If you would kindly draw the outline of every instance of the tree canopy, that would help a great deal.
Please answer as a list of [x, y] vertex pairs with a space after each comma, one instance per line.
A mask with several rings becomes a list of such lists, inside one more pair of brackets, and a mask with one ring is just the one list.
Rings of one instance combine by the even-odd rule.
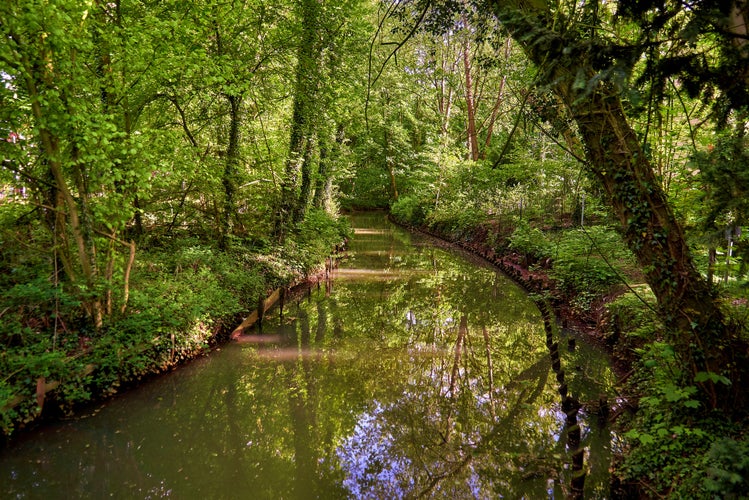
[[[530, 247], [542, 229], [593, 225], [615, 228], [632, 255], [634, 272], [652, 291], [663, 330], [646, 340], [673, 348], [678, 384], [696, 387], [700, 407], [741, 416], [746, 411], [747, 351], [745, 319], [727, 304], [746, 304], [746, 245], [749, 96], [749, 3], [741, 0], [659, 1], [432, 0], [319, 2], [314, 0], [153, 2], [146, 0], [7, 0], [0, 5], [0, 153], [0, 238], [5, 329], [0, 338], [7, 349], [37, 345], [39, 354], [86, 352], [91, 338], [110, 343], [118, 326], [141, 319], [141, 305], [166, 294], [147, 279], [175, 244], [193, 256], [164, 272], [175, 276], [191, 264], [197, 274], [202, 251], [237, 259], [281, 280], [283, 265], [307, 274], [341, 232], [336, 219], [341, 209], [386, 208], [410, 223], [442, 229], [460, 239], [470, 239], [479, 227], [497, 241], [516, 230], [513, 244], [526, 249], [524, 257], [544, 263], [561, 253]], [[231, 282], [236, 289], [250, 290], [254, 302], [265, 285]], [[76, 333], [62, 352], [59, 329]]]

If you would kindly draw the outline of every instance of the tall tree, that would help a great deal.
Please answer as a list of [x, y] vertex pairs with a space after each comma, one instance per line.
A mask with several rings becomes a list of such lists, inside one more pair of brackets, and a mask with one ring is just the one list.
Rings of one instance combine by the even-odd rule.
[[578, 22], [574, 8], [558, 9], [543, 1], [529, 3], [491, 1], [490, 5], [504, 26], [521, 45], [538, 70], [537, 84], [550, 87], [566, 106], [567, 111], [574, 120], [586, 149], [587, 168], [601, 184], [609, 204], [619, 220], [625, 240], [639, 262], [656, 297], [673, 344], [693, 377], [699, 372], [728, 375], [733, 381], [733, 387], [717, 386], [709, 380], [701, 384], [708, 404], [730, 410], [744, 393], [739, 373], [744, 369], [737, 357], [741, 354], [729, 347], [736, 337], [719, 306], [709, 285], [696, 269], [681, 226], [674, 215], [668, 200], [637, 135], [629, 123], [622, 99], [621, 78], [630, 72], [631, 64], [643, 46], [621, 47], [600, 36], [599, 23], [612, 15], [604, 4], [585, 5]]
[[294, 100], [289, 141], [289, 152], [285, 168], [285, 175], [281, 189], [281, 196], [275, 222], [275, 233], [282, 238], [286, 227], [300, 218], [306, 209], [304, 205], [309, 196], [312, 142], [314, 138], [315, 101], [320, 83], [320, 59], [323, 47], [321, 43], [322, 33], [322, 5], [314, 0], [301, 0], [298, 5], [301, 33], [298, 44], [294, 92]]
[[52, 253], [61, 264], [67, 282], [79, 297], [87, 314], [97, 327], [103, 324], [104, 317], [112, 312], [112, 277], [117, 254], [112, 246], [116, 243], [130, 250], [123, 269], [125, 285], [123, 300], [127, 301], [127, 280], [135, 245], [122, 242], [119, 235], [133, 214], [133, 198], [145, 171], [143, 167], [123, 167], [128, 156], [137, 153], [140, 144], [130, 135], [125, 78], [120, 50], [125, 43], [118, 23], [119, 3], [105, 4], [69, 0], [56, 2], [5, 2], [0, 9], [3, 21], [0, 27], [4, 41], [0, 49], [2, 71], [10, 85], [17, 89], [15, 97], [9, 103], [12, 107], [29, 109], [32, 123], [31, 134], [18, 144], [22, 152], [17, 156], [30, 183], [47, 225], [52, 233]]
[[[743, 2], [719, 4], [700, 1], [686, 9], [681, 3], [625, 2], [618, 13], [610, 3], [590, 2], [504, 1], [489, 0], [484, 3], [525, 52], [536, 67], [535, 87], [552, 91], [575, 126], [585, 150], [585, 168], [601, 186], [608, 204], [620, 223], [622, 233], [653, 290], [667, 328], [667, 339], [674, 347], [685, 369], [685, 384], [698, 383], [708, 406], [730, 409], [746, 399], [743, 387], [745, 351], [734, 346], [739, 341], [737, 333], [725, 316], [708, 282], [697, 271], [683, 231], [648, 155], [630, 121], [624, 99], [634, 87], [630, 80], [643, 53], [668, 47], [673, 55], [656, 68], [661, 75], [684, 74], [684, 86], [693, 89], [715, 88], [719, 110], [726, 119], [730, 110], [746, 106], [748, 93], [744, 83], [749, 61], [745, 42], [747, 5]], [[428, 19], [427, 25], [451, 29], [462, 2], [450, 0], [442, 2], [416, 2], [411, 15], [404, 17], [416, 23]], [[706, 59], [695, 42], [710, 39], [718, 49]], [[724, 78], [721, 72], [731, 68], [740, 80]], [[733, 385], [715, 383], [718, 375], [729, 377]], [[632, 13], [641, 14], [639, 24], [632, 21]], [[431, 17], [420, 13], [431, 5]], [[677, 47], [667, 45], [674, 39], [679, 41]]]
[[[342, 76], [345, 68], [342, 61], [347, 50], [355, 47], [356, 39], [352, 43], [347, 39], [356, 37], [360, 29], [358, 25], [366, 10], [360, 0], [347, 1], [336, 7], [313, 0], [300, 0], [297, 4], [298, 27], [297, 52], [292, 116], [289, 128], [289, 145], [279, 199], [275, 213], [274, 232], [279, 239], [283, 239], [285, 232], [304, 218], [314, 200], [317, 187], [325, 187], [326, 182], [315, 182], [315, 178], [329, 176], [327, 160], [327, 146], [333, 133], [328, 124], [337, 122], [336, 117], [327, 115], [329, 109], [335, 107], [336, 95], [347, 82]], [[325, 158], [320, 172], [321, 150]]]

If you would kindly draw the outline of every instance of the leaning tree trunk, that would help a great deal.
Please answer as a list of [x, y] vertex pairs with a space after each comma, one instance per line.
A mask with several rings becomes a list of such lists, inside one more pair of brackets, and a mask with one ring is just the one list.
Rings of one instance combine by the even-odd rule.
[[[726, 375], [733, 380], [734, 391], [723, 385], [718, 387], [709, 380], [701, 384], [707, 403], [713, 407], [732, 408], [740, 396], [739, 367], [733, 356], [741, 355], [728, 346], [733, 334], [712, 293], [709, 285], [696, 269], [681, 227], [677, 221], [651, 165], [625, 115], [619, 93], [610, 83], [603, 81], [590, 85], [595, 73], [590, 62], [590, 40], [584, 40], [572, 30], [559, 31], [554, 27], [565, 25], [558, 15], [552, 16], [545, 2], [502, 1], [492, 0], [492, 5], [499, 18], [539, 70], [538, 85], [552, 89], [565, 104], [576, 125], [586, 149], [587, 167], [603, 186], [607, 201], [619, 221], [625, 239], [643, 271], [657, 299], [663, 320], [667, 328], [667, 339], [675, 348], [690, 375], [702, 372]], [[586, 85], [575, 85], [582, 80]]]

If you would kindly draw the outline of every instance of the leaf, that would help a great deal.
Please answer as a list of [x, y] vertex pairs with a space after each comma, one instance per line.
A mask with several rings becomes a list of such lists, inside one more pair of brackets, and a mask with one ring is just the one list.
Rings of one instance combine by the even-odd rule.
[[650, 435], [645, 433], [641, 433], [638, 437], [639, 440], [641, 444], [646, 445], [654, 443], [654, 438]]
[[731, 381], [726, 377], [716, 373], [707, 371], [701, 371], [694, 376], [694, 380], [696, 383], [700, 383], [708, 381], [708, 380], [714, 383], [721, 383], [727, 386], [731, 386]]

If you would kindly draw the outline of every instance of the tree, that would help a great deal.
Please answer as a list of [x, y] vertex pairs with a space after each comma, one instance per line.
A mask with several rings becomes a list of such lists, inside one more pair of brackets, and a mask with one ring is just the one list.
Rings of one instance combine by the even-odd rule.
[[14, 97], [6, 102], [11, 106], [4, 118], [14, 127], [20, 126], [18, 110], [27, 109], [30, 115], [30, 135], [19, 142], [12, 154], [17, 170], [28, 180], [36, 203], [51, 234], [54, 259], [60, 263], [66, 280], [79, 298], [88, 316], [97, 327], [102, 326], [104, 317], [112, 313], [112, 294], [114, 265], [119, 260], [114, 245], [128, 248], [129, 257], [124, 260], [122, 271], [124, 286], [121, 309], [125, 307], [128, 296], [128, 278], [136, 247], [119, 239], [119, 235], [133, 215], [133, 201], [139, 183], [144, 179], [145, 168], [127, 165], [127, 157], [137, 154], [141, 145], [130, 133], [130, 115], [127, 106], [126, 75], [122, 61], [114, 62], [112, 55], [120, 43], [119, 4], [88, 4], [71, 0], [49, 4], [33, 2], [5, 2], [2, 8], [2, 35], [5, 41], [0, 50], [0, 59], [8, 84], [15, 89]]
[[[737, 333], [724, 314], [710, 285], [696, 269], [685, 235], [647, 153], [628, 117], [629, 95], [637, 86], [629, 80], [641, 69], [637, 63], [648, 50], [663, 49], [674, 38], [681, 41], [657, 69], [660, 75], [682, 74], [676, 62], [687, 63], [688, 73], [701, 75], [683, 83], [696, 89], [712, 88], [718, 95], [720, 117], [748, 102], [746, 87], [720, 77], [720, 71], [731, 67], [743, 82], [749, 69], [745, 25], [734, 21], [739, 13], [746, 18], [746, 5], [740, 3], [718, 7], [707, 1], [687, 10], [677, 3], [668, 5], [645, 2], [626, 3], [618, 14], [610, 4], [595, 2], [579, 5], [573, 2], [558, 4], [539, 0], [530, 2], [489, 0], [485, 4], [519, 45], [536, 68], [534, 86], [541, 90], [550, 90], [564, 106], [562, 113], [570, 118], [585, 149], [585, 168], [601, 187], [607, 203], [618, 220], [624, 239], [635, 256], [658, 300], [658, 304], [667, 327], [666, 340], [673, 345], [685, 369], [685, 383], [697, 383], [703, 390], [704, 400], [708, 406], [730, 409], [743, 402], [744, 352], [739, 346]], [[412, 13], [401, 17], [414, 23], [426, 18], [428, 28], [451, 29], [462, 1], [432, 2], [432, 15], [417, 15], [430, 3], [420, 2], [402, 7]], [[698, 68], [697, 62], [706, 60], [694, 43], [707, 37], [720, 49], [711, 58], [719, 63]], [[631, 21], [626, 12], [647, 13], [640, 25]], [[715, 384], [719, 375], [728, 377], [733, 385]], [[685, 31], [674, 31], [686, 24]]]
[[[729, 375], [734, 387], [717, 386], [709, 381], [702, 384], [708, 404], [730, 410], [743, 399], [740, 353], [730, 347], [736, 337], [706, 280], [697, 272], [681, 226], [674, 215], [667, 198], [637, 135], [627, 120], [619, 79], [629, 71], [635, 47], [620, 47], [598, 36], [595, 23], [587, 26], [574, 20], [575, 11], [554, 10], [544, 2], [489, 2], [503, 25], [523, 47], [528, 56], [538, 67], [538, 85], [549, 86], [564, 103], [578, 130], [586, 149], [587, 168], [602, 185], [608, 202], [619, 221], [625, 240], [639, 262], [656, 297], [672, 342], [692, 377], [700, 372]], [[612, 13], [606, 13], [606, 5], [585, 6], [581, 17], [598, 22]]]
[[335, 123], [340, 121], [328, 111], [335, 108], [338, 93], [350, 77], [343, 61], [350, 49], [353, 55], [360, 54], [357, 47], [361, 18], [366, 16], [366, 4], [357, 0], [348, 1], [337, 7], [322, 4], [315, 0], [301, 0], [297, 5], [299, 23], [292, 114], [289, 126], [289, 143], [280, 195], [275, 211], [274, 232], [278, 240], [283, 240], [286, 231], [303, 220], [312, 205], [319, 206], [328, 195], [324, 193], [317, 194], [316, 189], [331, 190], [327, 180], [332, 176], [329, 157], [331, 138], [339, 128]]

